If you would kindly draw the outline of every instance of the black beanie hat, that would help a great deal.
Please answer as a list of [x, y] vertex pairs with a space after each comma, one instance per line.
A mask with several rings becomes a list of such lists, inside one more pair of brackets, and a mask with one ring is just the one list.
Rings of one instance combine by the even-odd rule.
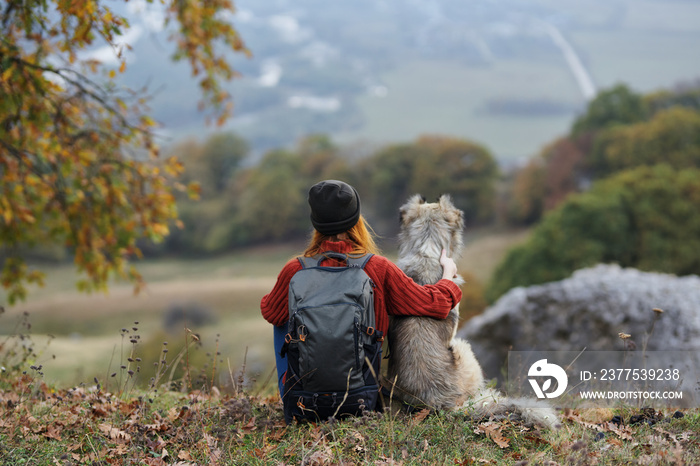
[[311, 222], [316, 230], [320, 233], [329, 236], [335, 235], [346, 231], [353, 227], [360, 218], [360, 199], [356, 190], [351, 186], [341, 181], [333, 180], [325, 180], [314, 185], [309, 189], [308, 202], [311, 208]]

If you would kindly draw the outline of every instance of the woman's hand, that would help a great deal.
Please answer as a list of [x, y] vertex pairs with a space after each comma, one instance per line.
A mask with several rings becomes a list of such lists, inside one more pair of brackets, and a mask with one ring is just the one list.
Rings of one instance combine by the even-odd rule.
[[443, 249], [440, 259], [440, 263], [443, 268], [443, 272], [442, 279], [451, 279], [457, 276], [457, 268], [456, 264], [453, 259], [447, 257], [446, 249]]

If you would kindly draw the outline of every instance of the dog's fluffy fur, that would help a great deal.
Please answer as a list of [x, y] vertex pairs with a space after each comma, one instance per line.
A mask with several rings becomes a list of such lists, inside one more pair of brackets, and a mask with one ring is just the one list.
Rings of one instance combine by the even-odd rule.
[[[557, 422], [556, 414], [550, 408], [534, 400], [504, 398], [497, 391], [486, 388], [481, 368], [468, 342], [455, 337], [459, 319], [459, 311], [457, 306], [444, 321], [425, 317], [392, 317], [389, 330], [389, 363], [385, 382], [396, 398], [411, 405], [426, 406], [433, 409], [465, 409], [480, 417], [514, 414], [529, 422], [552, 426]], [[443, 248], [449, 257], [458, 258], [461, 252], [464, 225], [462, 212], [454, 206], [448, 195], [442, 195], [436, 203], [428, 203], [419, 195], [414, 195], [400, 208], [401, 228], [399, 239], [399, 267], [416, 282], [422, 285], [436, 283], [442, 276], [442, 267], [439, 260]], [[462, 285], [462, 278], [458, 277], [454, 281]]]

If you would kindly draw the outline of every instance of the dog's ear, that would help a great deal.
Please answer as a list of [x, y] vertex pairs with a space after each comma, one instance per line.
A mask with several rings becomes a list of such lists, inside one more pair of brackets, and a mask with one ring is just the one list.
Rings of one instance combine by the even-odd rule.
[[445, 209], [450, 208], [454, 208], [454, 204], [452, 202], [451, 196], [448, 194], [441, 194], [438, 199], [438, 203], [439, 203], [441, 208]]
[[404, 205], [400, 207], [399, 212], [399, 219], [401, 225], [406, 221], [406, 218], [411, 209], [426, 202], [425, 198], [419, 194], [415, 194], [410, 197]]
[[416, 193], [409, 198], [406, 204], [408, 205], [410, 204], [414, 204], [418, 205], [422, 204], [426, 202], [426, 198], [422, 195], [418, 193]]
[[450, 222], [455, 225], [462, 229], [464, 225], [463, 214], [462, 210], [459, 209], [453, 204], [451, 196], [448, 194], [442, 194], [438, 200], [439, 205], [441, 210], [450, 218]]
[[426, 202], [426, 198], [420, 194], [414, 194], [414, 195], [410, 197], [406, 204], [406, 206], [415, 205], [420, 205], [425, 203]]

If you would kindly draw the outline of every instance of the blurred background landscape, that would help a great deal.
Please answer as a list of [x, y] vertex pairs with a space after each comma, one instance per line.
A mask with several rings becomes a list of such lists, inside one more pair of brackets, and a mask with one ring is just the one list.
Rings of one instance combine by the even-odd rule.
[[[472, 1], [440, 0], [325, 2], [318, 0], [240, 0], [233, 21], [253, 54], [252, 58], [231, 57], [242, 76], [229, 86], [237, 109], [229, 125], [246, 139], [255, 153], [292, 144], [309, 133], [323, 133], [342, 143], [368, 142], [375, 144], [411, 140], [422, 134], [434, 132], [472, 139], [485, 144], [502, 163], [530, 157], [554, 137], [566, 132], [576, 114], [582, 112], [594, 92], [622, 82], [642, 93], [697, 79], [698, 3], [680, 0], [592, 0], [588, 2], [533, 0]], [[153, 91], [152, 111], [172, 140], [186, 133], [200, 138], [207, 129], [197, 109], [197, 95], [185, 64], [172, 65], [165, 42], [166, 33], [158, 30], [158, 6], [136, 1], [127, 4], [135, 16], [131, 26], [138, 31], [124, 83], [136, 88], [148, 84]]]
[[[340, 3], [317, 0], [238, 0], [233, 22], [253, 56], [230, 58], [240, 77], [227, 86], [234, 99], [234, 116], [222, 127], [207, 125], [198, 109], [198, 91], [186, 64], [172, 64], [158, 3], [131, 0], [122, 12], [131, 18], [127, 69], [119, 81], [130, 88], [149, 87], [151, 114], [159, 124], [159, 142], [164, 157], [177, 156], [187, 169], [181, 181], [201, 183], [198, 201], [181, 194], [177, 206], [181, 221], [161, 243], [141, 242], [144, 259], [135, 261], [148, 286], [136, 297], [130, 284], [114, 282], [108, 294], [79, 294], [70, 251], [61, 246], [42, 246], [26, 250], [33, 265], [47, 271], [46, 287], [30, 289], [28, 300], [6, 308], [0, 319], [0, 336], [30, 332], [39, 349], [36, 359], [49, 379], [68, 384], [110, 379], [130, 353], [134, 336], [144, 361], [157, 362], [166, 340], [172, 355], [185, 345], [185, 327], [200, 335], [200, 348], [193, 348], [192, 362], [208, 373], [218, 372], [222, 383], [245, 365], [247, 376], [262, 382], [274, 368], [270, 327], [259, 314], [259, 301], [272, 287], [283, 264], [303, 248], [309, 233], [307, 188], [320, 179], [341, 178], [356, 186], [363, 201], [363, 212], [376, 232], [385, 255], [395, 259], [398, 207], [411, 195], [419, 192], [430, 200], [449, 192], [467, 219], [466, 249], [458, 264], [467, 281], [462, 309], [463, 319], [482, 311], [511, 288], [562, 279], [575, 270], [602, 262], [681, 275], [700, 273], [700, 59], [700, 3], [687, 0], [499, 0], [360, 0]], [[108, 64], [111, 50], [96, 48], [87, 52]], [[147, 382], [152, 372], [144, 362], [142, 378]]]

